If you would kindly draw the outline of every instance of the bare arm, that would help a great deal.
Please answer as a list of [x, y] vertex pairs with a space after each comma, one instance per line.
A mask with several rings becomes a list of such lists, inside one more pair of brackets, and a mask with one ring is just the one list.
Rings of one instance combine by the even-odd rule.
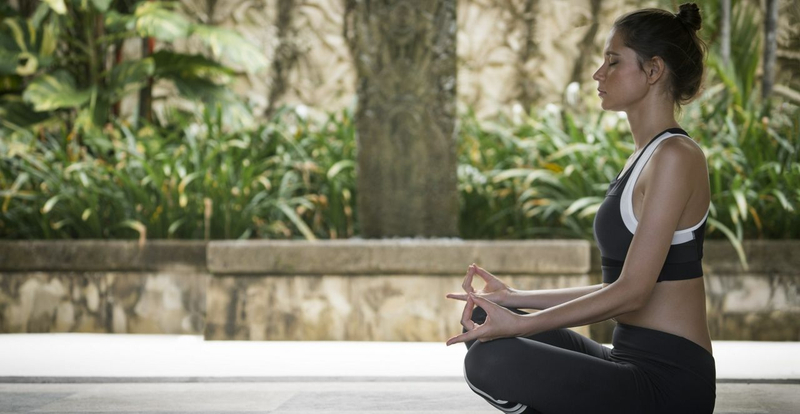
[[[492, 274], [473, 263], [470, 267], [462, 284], [465, 293], [450, 293], [445, 297], [467, 301], [467, 293], [472, 292], [502, 306], [518, 308], [544, 310], [598, 291], [602, 289], [602, 284], [589, 286], [536, 290], [520, 290], [512, 288]], [[486, 283], [484, 288], [476, 292], [472, 286], [473, 274], [478, 274]]]
[[564, 288], [537, 290], [525, 290], [511, 289], [511, 293], [503, 304], [504, 306], [518, 308], [544, 310], [598, 291], [604, 287], [601, 283], [596, 285]]

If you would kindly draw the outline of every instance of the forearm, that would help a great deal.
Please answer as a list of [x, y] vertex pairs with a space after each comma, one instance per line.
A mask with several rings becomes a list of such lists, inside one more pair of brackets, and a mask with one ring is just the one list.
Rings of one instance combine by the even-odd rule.
[[621, 314], [636, 310], [639, 306], [635, 296], [624, 288], [625, 287], [618, 282], [605, 288], [539, 312], [523, 315], [520, 336], [528, 336], [555, 329], [582, 326], [610, 319]]
[[565, 303], [592, 293], [602, 289], [602, 284], [596, 285], [565, 288], [538, 290], [520, 290], [512, 289], [513, 292], [503, 304], [504, 306], [528, 309], [547, 309]]

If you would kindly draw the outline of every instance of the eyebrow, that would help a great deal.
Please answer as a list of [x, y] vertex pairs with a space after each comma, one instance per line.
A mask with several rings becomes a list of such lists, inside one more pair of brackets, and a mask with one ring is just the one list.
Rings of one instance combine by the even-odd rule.
[[608, 55], [610, 54], [611, 55], [620, 56], [619, 54], [614, 52], [609, 51], [604, 54]]

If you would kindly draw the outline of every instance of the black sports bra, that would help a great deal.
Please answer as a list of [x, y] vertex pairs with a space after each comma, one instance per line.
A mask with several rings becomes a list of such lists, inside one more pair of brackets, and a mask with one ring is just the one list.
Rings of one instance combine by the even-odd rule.
[[[613, 283], [619, 278], [629, 247], [638, 224], [633, 211], [632, 198], [634, 186], [643, 168], [659, 144], [670, 137], [681, 135], [688, 137], [687, 133], [681, 128], [670, 128], [659, 134], [646, 145], [634, 162], [622, 176], [618, 176], [610, 184], [605, 197], [596, 214], [593, 225], [594, 236], [601, 253], [603, 283]], [[689, 228], [675, 231], [672, 242], [657, 281], [693, 279], [703, 276], [702, 264], [704, 235], [708, 213], [708, 209], [701, 222]]]

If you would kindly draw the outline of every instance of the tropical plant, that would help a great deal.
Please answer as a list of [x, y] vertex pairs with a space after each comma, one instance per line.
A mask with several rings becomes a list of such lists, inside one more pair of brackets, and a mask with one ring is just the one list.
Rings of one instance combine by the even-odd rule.
[[66, 138], [67, 131], [45, 133], [43, 140], [29, 133], [22, 139], [0, 140], [0, 238], [161, 238], [174, 239], [301, 238], [345, 238], [355, 236], [354, 185], [354, 135], [350, 114], [346, 111], [339, 120], [330, 119], [322, 125], [310, 125], [299, 112], [283, 107], [269, 123], [247, 132], [225, 132], [219, 117], [206, 113], [202, 125], [179, 111], [171, 111], [168, 128], [147, 124], [137, 130], [124, 121], [105, 129], [111, 149], [100, 156]]
[[[218, 112], [213, 107], [220, 106], [227, 122], [240, 125], [252, 124], [252, 115], [227, 86], [233, 80], [235, 70], [219, 62], [223, 59], [253, 74], [267, 67], [267, 60], [263, 53], [235, 32], [230, 30], [191, 22], [178, 11], [178, 2], [142, 1], [132, 6], [132, 12], [124, 12], [128, 6], [125, 1], [103, 0], [49, 0], [41, 3], [32, 16], [25, 18], [5, 8], [0, 23], [0, 118], [7, 129], [41, 127], [60, 128], [64, 123], [70, 132], [93, 141], [92, 145], [109, 149], [101, 128], [109, 121], [110, 107], [124, 97], [150, 85], [154, 81], [173, 82], [182, 98], [208, 105], [213, 115]], [[149, 38], [170, 42], [188, 37], [200, 39], [211, 49], [213, 58], [176, 52], [164, 47], [151, 55], [118, 63], [112, 66], [106, 63], [113, 49], [126, 39]]]
[[[359, 235], [355, 207], [355, 142], [351, 111], [345, 110], [317, 124], [304, 117], [302, 108], [283, 108], [276, 118], [252, 131], [228, 132], [208, 113], [203, 124], [192, 123], [192, 117], [174, 110], [166, 127], [149, 125], [136, 129], [124, 122], [106, 130], [112, 150], [104, 158], [66, 138], [68, 131], [46, 134], [44, 141], [28, 132], [25, 139], [0, 140], [0, 238], [173, 238], [196, 239], [271, 238], [289, 239], [348, 238]], [[465, 239], [593, 238], [593, 219], [608, 186], [634, 149], [626, 121], [615, 113], [595, 111], [577, 115], [551, 105], [514, 123], [504, 119], [479, 121], [470, 110], [460, 117], [458, 188], [461, 199], [460, 234]], [[747, 124], [733, 123], [734, 112], [716, 112], [716, 94], [711, 89], [685, 109], [687, 130], [707, 154], [712, 192], [707, 239], [728, 238], [745, 261], [740, 243], [746, 239], [800, 237], [800, 217], [795, 213], [800, 203], [800, 108], [789, 103], [778, 105], [768, 119], [757, 117], [761, 110], [757, 105], [746, 114]]]

